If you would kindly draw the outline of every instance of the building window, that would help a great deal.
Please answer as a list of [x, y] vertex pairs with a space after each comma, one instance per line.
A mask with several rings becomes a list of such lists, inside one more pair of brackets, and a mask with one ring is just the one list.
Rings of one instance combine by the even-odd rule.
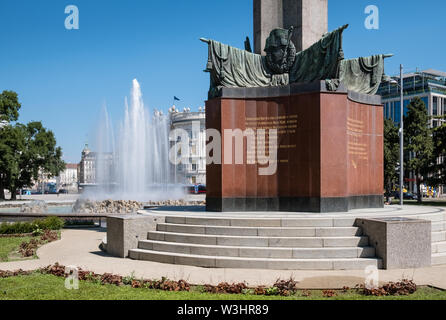
[[192, 171], [196, 171], [197, 169], [197, 164], [192, 164]]
[[399, 123], [400, 123], [401, 110], [400, 109], [401, 104], [400, 101], [398, 101], [394, 103], [394, 112], [393, 116], [394, 122]]
[[435, 116], [438, 114], [438, 98], [434, 96], [433, 98], [433, 102], [432, 115]]

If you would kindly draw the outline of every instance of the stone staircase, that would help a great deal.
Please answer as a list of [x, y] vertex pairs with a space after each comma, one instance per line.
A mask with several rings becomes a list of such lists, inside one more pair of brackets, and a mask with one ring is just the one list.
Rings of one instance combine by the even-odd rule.
[[381, 268], [381, 260], [375, 257], [375, 249], [368, 244], [368, 237], [362, 235], [361, 229], [353, 226], [355, 218], [254, 218], [235, 218], [172, 216], [165, 216], [165, 223], [158, 223], [156, 231], [148, 232], [147, 240], [139, 241], [138, 248], [129, 251], [129, 257], [133, 259], [155, 261], [155, 262], [215, 268], [238, 268], [292, 270], [354, 270], [363, 269], [371, 265]]
[[381, 267], [382, 263], [375, 255], [375, 250], [368, 242], [368, 237], [362, 235], [362, 230], [355, 226], [356, 217], [385, 217], [394, 216], [430, 220], [432, 224], [432, 265], [446, 264], [446, 212], [439, 209], [414, 207], [402, 211], [396, 208], [388, 208], [378, 213], [366, 210], [359, 211], [352, 214], [342, 214], [324, 217], [307, 214], [279, 216], [270, 218], [263, 215], [243, 216], [215, 216], [173, 213], [166, 213], [162, 223], [158, 223], [155, 231], [148, 232], [147, 239], [139, 241], [138, 248], [129, 251], [129, 257], [133, 259], [146, 260], [163, 263], [220, 268], [243, 268], [293, 270], [347, 270], [362, 269], [371, 265]]
[[442, 221], [439, 217], [432, 222], [432, 265], [439, 265], [446, 264], [446, 215]]

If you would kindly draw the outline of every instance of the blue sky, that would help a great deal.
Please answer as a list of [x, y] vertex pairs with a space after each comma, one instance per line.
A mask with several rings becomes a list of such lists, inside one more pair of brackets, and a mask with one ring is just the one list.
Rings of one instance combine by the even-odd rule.
[[[247, 34], [252, 40], [252, 0], [196, 0], [192, 1], [118, 0], [0, 0], [0, 36], [3, 44], [0, 53], [0, 92], [6, 89], [18, 92], [22, 105], [20, 122], [38, 120], [55, 132], [58, 143], [64, 150], [64, 160], [78, 163], [84, 143], [92, 139], [95, 123], [102, 106], [105, 102], [115, 122], [123, 115], [124, 99], [129, 93], [132, 79], [137, 78], [141, 84], [146, 107], [167, 110], [170, 106], [174, 95], [180, 98], [179, 107], [190, 107], [195, 110], [204, 104], [209, 84], [208, 74], [202, 72], [206, 64], [207, 54], [206, 46], [197, 40], [201, 37], [212, 38], [241, 48]], [[402, 62], [408, 70], [435, 68], [446, 72], [445, 45], [444, 39], [446, 2], [442, 0], [409, 1], [399, 0], [329, 0], [329, 29], [332, 30], [346, 23], [351, 24], [344, 34], [344, 50], [347, 58], [383, 53], [394, 53], [395, 57], [386, 61], [386, 72], [391, 75], [396, 74]], [[372, 4], [380, 8], [380, 30], [368, 30], [364, 27], [365, 7]], [[65, 7], [71, 4], [78, 6], [80, 13], [80, 30], [65, 30]]]

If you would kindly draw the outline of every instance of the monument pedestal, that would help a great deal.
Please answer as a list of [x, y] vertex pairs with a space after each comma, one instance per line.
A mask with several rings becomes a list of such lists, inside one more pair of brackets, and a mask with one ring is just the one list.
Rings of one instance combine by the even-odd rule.
[[[343, 212], [353, 209], [383, 207], [383, 109], [380, 97], [348, 92], [342, 88], [335, 92], [327, 91], [324, 80], [308, 84], [294, 84], [283, 87], [255, 88], [223, 88], [219, 97], [206, 102], [206, 129], [217, 129], [221, 134], [221, 164], [215, 163], [207, 165], [207, 193], [206, 202], [207, 210], [220, 212], [249, 211], [324, 212]], [[275, 128], [278, 132], [277, 149], [277, 170], [272, 175], [259, 175], [259, 169], [269, 166], [251, 162], [258, 151], [258, 145], [248, 150], [247, 136], [243, 137], [243, 164], [237, 163], [235, 146], [232, 138], [232, 162], [225, 161], [225, 143], [231, 142], [226, 140], [224, 131], [238, 129], [244, 131], [250, 129], [258, 133], [258, 129], [270, 130]]]

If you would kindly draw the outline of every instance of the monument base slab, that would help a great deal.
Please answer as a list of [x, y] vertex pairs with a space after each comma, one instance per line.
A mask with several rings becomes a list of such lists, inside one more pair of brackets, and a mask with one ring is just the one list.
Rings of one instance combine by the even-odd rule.
[[319, 198], [315, 197], [311, 198], [285, 198], [287, 197], [276, 198], [206, 198], [206, 210], [216, 212], [235, 212], [258, 211], [271, 211], [294, 212], [345, 212], [351, 210], [365, 208], [383, 208], [383, 197], [380, 195], [362, 195], [360, 196], [352, 196], [344, 198], [337, 197], [329, 198]]

